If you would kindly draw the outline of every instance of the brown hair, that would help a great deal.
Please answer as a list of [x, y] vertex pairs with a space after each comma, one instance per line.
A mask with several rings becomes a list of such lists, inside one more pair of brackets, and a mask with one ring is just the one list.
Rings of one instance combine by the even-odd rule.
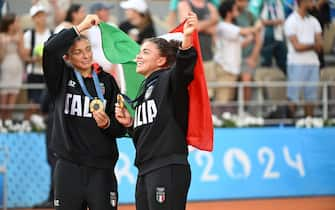
[[69, 51], [72, 46], [77, 42], [82, 40], [86, 40], [89, 41], [88, 37], [85, 36], [85, 35], [82, 35], [75, 37], [72, 43], [70, 48], [69, 48], [67, 52], [65, 52], [65, 55], [69, 55]]
[[71, 4], [69, 8], [66, 13], [65, 20], [65, 21], [73, 23], [73, 14], [78, 12], [82, 7], [82, 5], [80, 4]]
[[172, 40], [168, 41], [162, 38], [156, 37], [152, 38], [150, 38], [143, 41], [146, 42], [150, 42], [155, 44], [160, 53], [160, 56], [165, 57], [167, 58], [166, 64], [168, 67], [172, 66], [175, 62], [176, 58], [176, 54], [178, 49], [180, 45], [180, 42], [175, 40]]
[[15, 21], [16, 17], [17, 16], [13, 13], [5, 15], [1, 18], [0, 27], [0, 32], [4, 33], [8, 32], [10, 25], [12, 25]]
[[142, 31], [148, 26], [152, 24], [153, 24], [153, 19], [152, 21], [151, 13], [148, 11], [144, 13], [140, 13], [140, 15], [143, 20], [138, 27], [140, 31]]

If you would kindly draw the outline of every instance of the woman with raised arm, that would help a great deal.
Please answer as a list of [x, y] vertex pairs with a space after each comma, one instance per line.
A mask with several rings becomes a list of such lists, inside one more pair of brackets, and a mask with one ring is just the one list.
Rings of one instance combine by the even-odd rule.
[[184, 25], [183, 41], [176, 46], [176, 41], [169, 42], [161, 38], [152, 38], [144, 41], [136, 58], [137, 66], [136, 72], [145, 76], [145, 80], [142, 86], [138, 92], [138, 96], [133, 105], [136, 110], [134, 120], [130, 115], [128, 111], [122, 106], [116, 105], [115, 112], [117, 120], [126, 127], [133, 138], [136, 149], [136, 155], [135, 164], [139, 170], [136, 188], [136, 209], [139, 210], [184, 210], [191, 178], [191, 173], [189, 164], [187, 159], [188, 155], [188, 149], [186, 141], [188, 118], [188, 107], [189, 103], [188, 86], [193, 79], [194, 68], [197, 57], [196, 49], [192, 47], [192, 34], [197, 28], [198, 19], [194, 13], [189, 13]]
[[80, 33], [99, 23], [99, 18], [95, 15], [88, 15], [80, 24], [68, 29], [64, 29], [49, 39], [44, 46], [43, 61], [43, 66], [45, 79], [49, 93], [54, 104], [54, 117], [50, 147], [57, 155], [58, 159], [55, 167], [54, 178], [54, 204], [56, 210], [83, 210], [88, 208], [92, 210], [117, 210], [117, 185], [114, 168], [119, 155], [115, 138], [124, 135], [125, 131], [124, 127], [115, 120], [114, 107], [119, 89], [113, 77], [104, 71], [98, 66], [92, 63], [92, 53], [91, 46], [87, 38]]

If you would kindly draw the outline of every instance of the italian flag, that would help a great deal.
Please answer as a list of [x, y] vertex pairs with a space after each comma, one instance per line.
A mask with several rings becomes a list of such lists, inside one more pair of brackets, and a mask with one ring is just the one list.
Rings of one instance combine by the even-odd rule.
[[[213, 151], [213, 126], [210, 105], [205, 78], [200, 46], [197, 32], [193, 32], [193, 45], [197, 51], [198, 57], [194, 71], [194, 79], [190, 84], [188, 88], [189, 94], [189, 115], [188, 124], [187, 143], [201, 150], [209, 151]], [[137, 91], [144, 78], [135, 72], [136, 66], [134, 60], [140, 49], [139, 45], [131, 39], [122, 31], [112, 26], [105, 23], [100, 23], [99, 26], [101, 32], [102, 46], [106, 58], [112, 63], [117, 64], [121, 64], [123, 71], [118, 75], [121, 86], [121, 91], [133, 99], [136, 97]], [[183, 23], [182, 23], [169, 33], [160, 37], [167, 39], [172, 39], [181, 40], [183, 31]]]
[[103, 22], [99, 24], [99, 28], [101, 33], [101, 37], [96, 37], [101, 39], [102, 47], [103, 52], [107, 60], [114, 64], [119, 64], [118, 67], [117, 76], [119, 83], [121, 91], [132, 99], [135, 98], [139, 87], [144, 78], [142, 75], [136, 73], [136, 64], [134, 60], [136, 56], [140, 50], [140, 46], [134, 41], [125, 33], [119, 29], [109, 24]]

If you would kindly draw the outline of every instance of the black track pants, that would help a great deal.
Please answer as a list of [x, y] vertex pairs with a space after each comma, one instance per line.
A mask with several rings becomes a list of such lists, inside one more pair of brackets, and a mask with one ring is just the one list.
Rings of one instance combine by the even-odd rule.
[[139, 176], [137, 180], [136, 189], [136, 210], [185, 210], [186, 203], [188, 190], [190, 185], [191, 175], [190, 167], [187, 165], [168, 165], [168, 166], [157, 169], [144, 175]]
[[78, 165], [74, 163], [62, 159], [58, 159], [56, 165], [54, 175], [54, 204], [56, 210], [86, 210], [87, 206], [91, 210], [116, 210], [118, 197], [117, 190], [117, 183], [113, 168], [109, 169], [101, 169]]

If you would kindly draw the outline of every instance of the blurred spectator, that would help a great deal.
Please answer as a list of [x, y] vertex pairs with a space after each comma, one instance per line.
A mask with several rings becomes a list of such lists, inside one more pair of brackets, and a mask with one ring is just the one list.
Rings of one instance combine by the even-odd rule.
[[[24, 46], [29, 55], [26, 60], [27, 66], [26, 65], [27, 77], [27, 84], [40, 84], [44, 82], [42, 64], [42, 54], [44, 42], [51, 36], [53, 32], [47, 26], [47, 15], [45, 7], [40, 4], [36, 4], [31, 7], [30, 11], [30, 15], [33, 21], [34, 25], [32, 29], [27, 30], [24, 34]], [[28, 96], [29, 102], [35, 106], [40, 104], [41, 100], [42, 90], [40, 89], [28, 89]], [[32, 113], [38, 112], [37, 108], [32, 107], [26, 114], [26, 118], [29, 118]]]
[[72, 2], [71, 0], [49, 0], [49, 1], [51, 8], [51, 17], [53, 17], [54, 26], [58, 25], [59, 24], [65, 20], [66, 16], [66, 12], [69, 8]]
[[[251, 13], [258, 19], [261, 13], [264, 2], [264, 1], [268, 1], [266, 0], [250, 0], [248, 8]], [[281, 0], [281, 4], [282, 3], [285, 16], [285, 18], [287, 17], [293, 12], [296, 5], [295, 4], [295, 0]]]
[[[253, 33], [258, 29], [254, 28], [255, 27], [242, 28], [233, 24], [233, 20], [239, 15], [237, 7], [235, 0], [225, 0], [219, 7], [219, 13], [223, 21], [219, 22], [217, 27], [216, 46], [215, 56], [214, 56], [216, 75], [217, 81], [233, 82], [237, 81], [240, 73], [241, 60], [242, 54], [242, 42], [251, 42]], [[215, 97], [216, 101], [223, 102], [227, 102], [235, 99], [235, 87], [223, 87], [215, 89]], [[251, 35], [251, 39], [249, 38]]]
[[330, 5], [328, 1], [326, 0], [317, 0], [312, 10], [310, 11], [313, 16], [316, 17], [320, 24], [322, 29], [329, 26], [331, 23]]
[[69, 8], [66, 13], [65, 20], [57, 26], [56, 25], [55, 32], [56, 34], [65, 28], [69, 28], [73, 26], [73, 25], [77, 25], [85, 18], [86, 14], [85, 8], [80, 4], [72, 4]]
[[149, 38], [156, 36], [156, 34], [150, 12], [149, 11], [147, 3], [143, 0], [127, 0], [129, 1], [124, 1], [120, 3], [121, 8], [125, 9], [126, 21], [120, 24], [119, 28], [126, 33], [134, 40], [138, 43], [140, 44], [142, 43], [144, 39]]
[[44, 6], [47, 12], [47, 22], [49, 27], [52, 28], [53, 28], [65, 20], [66, 12], [71, 4], [72, 0], [32, 0], [32, 4], [34, 5], [36, 4], [40, 4]]
[[[328, 1], [326, 0], [317, 0], [312, 10], [310, 11], [313, 16], [316, 17], [320, 24], [323, 32], [324, 31], [326, 26], [327, 28], [331, 23], [330, 6]], [[324, 55], [323, 50], [319, 52], [318, 51], [318, 56], [320, 63], [320, 68], [322, 68], [325, 66]]]
[[[253, 41], [243, 48], [242, 54], [241, 77], [241, 82], [249, 82], [251, 81], [256, 69], [262, 44], [262, 41], [260, 32], [256, 32], [253, 38]], [[243, 27], [252, 27], [256, 25], [256, 20], [251, 12], [247, 10], [248, 4], [248, 0], [235, 0], [239, 11], [239, 17], [235, 18], [235, 22], [238, 26]], [[252, 95], [251, 94], [251, 87], [244, 87], [244, 100], [250, 100]]]
[[[214, 5], [206, 0], [187, 0], [183, 1], [180, 1], [178, 5], [178, 13], [180, 22], [184, 21], [185, 17], [187, 17], [189, 12], [192, 11], [198, 16], [199, 23], [198, 27], [199, 35], [199, 39], [201, 50], [202, 57], [204, 62], [204, 67], [206, 79], [207, 83], [208, 82], [216, 81], [216, 77], [215, 72], [213, 58], [213, 37], [216, 31], [216, 26], [219, 20], [219, 16], [217, 10]], [[212, 98], [214, 97], [214, 89], [210, 88], [208, 90], [209, 97]]]
[[[335, 82], [335, 70], [334, 66], [330, 66], [322, 69], [320, 73], [320, 80], [323, 82]], [[328, 98], [328, 101], [334, 101], [335, 99], [335, 85], [332, 85], [328, 86], [327, 94]], [[335, 104], [333, 103], [329, 103], [328, 106], [328, 119], [333, 118], [335, 118]], [[322, 90], [322, 88], [319, 89]]]
[[0, 47], [1, 53], [0, 80], [0, 84], [6, 88], [0, 89], [0, 105], [8, 107], [1, 109], [0, 116], [1, 119], [10, 119], [13, 111], [22, 82], [24, 66], [22, 61], [25, 57], [23, 42], [23, 34], [19, 24], [19, 21], [16, 15], [12, 14], [8, 14], [2, 17], [0, 25]]
[[[316, 54], [322, 50], [322, 30], [320, 25], [316, 18], [310, 15], [309, 12], [313, 7], [313, 0], [298, 0], [298, 9], [288, 17], [285, 23], [285, 32], [288, 39], [287, 74], [287, 78], [289, 82], [319, 82], [319, 67], [320, 63]], [[317, 101], [317, 96], [318, 86], [308, 86], [304, 87], [298, 86], [289, 86], [287, 90], [287, 96], [294, 104], [290, 108], [294, 113], [296, 108], [295, 104], [299, 101], [300, 91], [304, 88], [304, 100], [310, 104], [305, 105], [305, 116], [313, 116], [313, 104], [311, 103]]]
[[49, 0], [49, 7], [50, 9], [49, 16], [51, 20], [52, 24], [51, 26], [55, 27], [65, 20], [66, 16], [66, 13], [70, 6], [72, 2], [72, 0]]
[[267, 67], [272, 67], [272, 60], [274, 56], [277, 66], [286, 74], [286, 57], [287, 53], [286, 46], [284, 39], [283, 24], [285, 19], [284, 8], [281, 0], [263, 0], [262, 10], [260, 16], [262, 23], [265, 27], [263, 46], [261, 53], [262, 57], [261, 65]]
[[9, 11], [9, 4], [7, 0], [0, 0], [0, 19], [5, 15], [9, 13], [10, 9]]
[[[169, 29], [171, 29], [175, 28], [178, 23], [177, 22], [177, 8], [180, 0], [170, 0], [169, 3], [169, 12], [167, 16], [167, 22]], [[209, 2], [213, 4], [216, 7], [218, 7], [220, 3], [220, 0], [209, 0]]]
[[[107, 60], [104, 55], [103, 51], [101, 47], [102, 46], [101, 39], [100, 31], [97, 25], [93, 27], [91, 27], [88, 31], [88, 37], [91, 44], [93, 56], [93, 60], [103, 67], [104, 71], [105, 71], [115, 76], [115, 71], [116, 65], [114, 65]], [[113, 8], [113, 5], [97, 2], [98, 3], [93, 3], [90, 8], [90, 13], [92, 14], [96, 14], [99, 18], [102, 21], [108, 23], [112, 25], [116, 25], [114, 24], [109, 22], [110, 18], [110, 9]]]
[[285, 18], [286, 18], [294, 11], [296, 4], [295, 0], [283, 0], [285, 14]]

